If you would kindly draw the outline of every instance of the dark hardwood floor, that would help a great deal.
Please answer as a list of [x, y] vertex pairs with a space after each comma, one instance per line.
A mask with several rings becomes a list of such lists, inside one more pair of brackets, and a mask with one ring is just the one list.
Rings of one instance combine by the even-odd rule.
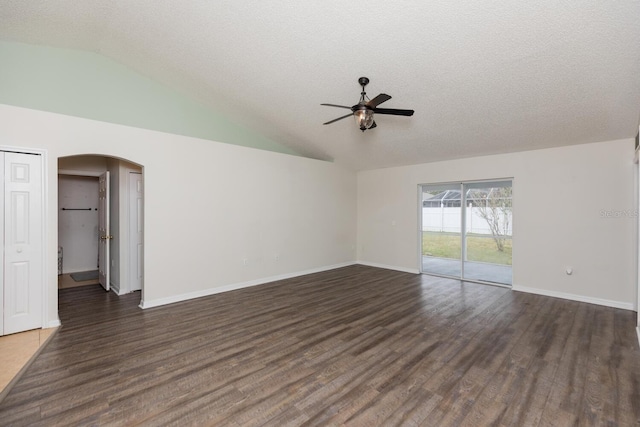
[[581, 425], [608, 426], [632, 426], [640, 424], [640, 359], [633, 312], [515, 292], [502, 288], [360, 266], [353, 266], [143, 311], [138, 308], [139, 293], [118, 297], [97, 286], [60, 290], [60, 314], [63, 326], [0, 405], [0, 425], [201, 425], [242, 426], [246, 425], [295, 426], [305, 425], [546, 426]]

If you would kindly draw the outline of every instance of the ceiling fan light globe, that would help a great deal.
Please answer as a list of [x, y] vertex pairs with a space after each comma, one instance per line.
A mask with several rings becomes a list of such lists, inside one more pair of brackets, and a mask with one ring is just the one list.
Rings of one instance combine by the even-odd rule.
[[372, 126], [374, 119], [374, 115], [372, 110], [368, 109], [360, 109], [354, 112], [354, 118], [359, 128], [363, 131], [370, 128]]

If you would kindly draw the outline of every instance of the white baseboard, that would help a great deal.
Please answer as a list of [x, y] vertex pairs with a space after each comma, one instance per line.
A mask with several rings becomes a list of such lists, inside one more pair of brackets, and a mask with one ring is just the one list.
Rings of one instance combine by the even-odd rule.
[[50, 320], [44, 327], [45, 329], [58, 327], [61, 326], [61, 323], [59, 319], [55, 319], [57, 320]]
[[420, 271], [417, 269], [413, 269], [401, 267], [382, 264], [366, 262], [364, 261], [357, 261], [357, 264], [373, 267], [386, 269], [403, 272], [414, 274], [420, 274]]
[[344, 267], [356, 264], [355, 262], [347, 262], [308, 270], [274, 276], [238, 283], [231, 284], [197, 291], [153, 300], [141, 300], [139, 307], [145, 309], [188, 300], [216, 294], [240, 289], [264, 284], [272, 282], [330, 270]]
[[124, 294], [120, 292], [120, 288], [119, 285], [115, 285], [114, 283], [110, 283], [110, 290], [114, 292], [117, 296], [120, 296]]
[[572, 294], [522, 286], [513, 285], [512, 290], [522, 292], [535, 294], [564, 299], [610, 307], [634, 311], [634, 304], [611, 300], [589, 297], [581, 295]]

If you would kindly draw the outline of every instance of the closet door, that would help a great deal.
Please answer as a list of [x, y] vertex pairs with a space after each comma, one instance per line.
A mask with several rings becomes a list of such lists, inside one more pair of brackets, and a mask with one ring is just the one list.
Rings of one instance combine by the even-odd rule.
[[19, 153], [3, 152], [2, 156], [0, 176], [3, 182], [1, 187], [3, 200], [2, 219], [0, 225], [3, 229], [3, 244], [4, 259], [1, 276], [4, 288], [3, 309], [3, 335], [42, 327], [42, 298], [43, 290], [42, 281], [43, 275], [42, 250], [43, 235], [42, 200], [42, 159], [40, 155], [35, 155]]

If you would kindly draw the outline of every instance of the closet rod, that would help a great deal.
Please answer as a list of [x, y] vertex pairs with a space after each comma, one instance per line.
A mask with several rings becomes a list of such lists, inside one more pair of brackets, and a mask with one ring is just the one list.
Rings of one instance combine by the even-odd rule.
[[67, 211], [90, 211], [93, 209], [91, 208], [63, 208], [60, 210]]

